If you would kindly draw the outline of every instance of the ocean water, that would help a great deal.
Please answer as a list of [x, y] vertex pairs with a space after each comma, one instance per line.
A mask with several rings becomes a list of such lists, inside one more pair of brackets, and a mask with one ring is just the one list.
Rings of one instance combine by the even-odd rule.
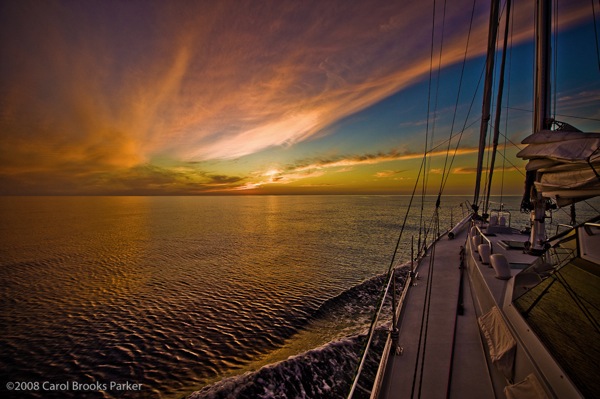
[[[347, 391], [384, 278], [409, 200], [403, 196], [257, 196], [245, 197], [0, 197], [0, 363], [2, 398], [182, 398], [195, 392], [194, 398], [241, 397], [343, 397]], [[410, 237], [417, 239], [421, 204], [414, 204], [397, 258], [398, 265], [410, 260]], [[440, 218], [441, 230], [460, 220], [462, 197], [449, 197], [443, 203]], [[428, 197], [423, 207], [428, 221], [435, 198]]]

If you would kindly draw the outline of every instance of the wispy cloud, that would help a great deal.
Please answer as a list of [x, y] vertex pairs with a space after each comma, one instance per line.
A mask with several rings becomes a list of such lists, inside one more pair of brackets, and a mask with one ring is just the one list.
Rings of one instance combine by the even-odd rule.
[[469, 168], [457, 167], [452, 170], [452, 173], [458, 175], [471, 174], [475, 174], [477, 170], [476, 168]]
[[374, 176], [377, 178], [381, 178], [386, 179], [392, 178], [396, 180], [400, 179], [404, 179], [407, 177], [398, 176], [406, 172], [406, 170], [386, 170], [382, 171], [376, 172]]
[[[453, 168], [451, 173], [457, 175], [465, 175], [476, 174], [477, 172], [477, 168], [473, 167], [465, 168], [467, 167], [455, 167], [457, 168]], [[509, 166], [507, 167], [503, 167], [502, 170], [506, 172], [518, 172], [519, 170], [517, 167], [513, 166]], [[499, 173], [501, 169], [499, 167], [498, 171]]]
[[[366, 153], [364, 154], [305, 160], [300, 160], [292, 164], [287, 165], [277, 169], [270, 169], [266, 171], [258, 171], [253, 173], [253, 177], [248, 178], [252, 182], [235, 189], [255, 189], [266, 185], [281, 184], [289, 184], [300, 180], [322, 176], [328, 173], [339, 173], [348, 172], [351, 168], [366, 165], [374, 165], [398, 161], [406, 161], [422, 159], [423, 155], [418, 153], [396, 150], [392, 150], [386, 153]], [[383, 170], [375, 173], [375, 177], [380, 178], [390, 178], [401, 173], [406, 172], [406, 170]], [[471, 154], [477, 152], [477, 148], [465, 148], [456, 152], [458, 156]], [[434, 151], [429, 153], [429, 158], [438, 157], [446, 157], [446, 151]]]
[[[381, 152], [372, 154], [370, 153], [359, 155], [354, 155], [328, 159], [321, 159], [307, 163], [300, 162], [293, 169], [297, 171], [302, 171], [329, 168], [343, 167], [359, 165], [378, 164], [384, 162], [413, 160], [423, 158], [423, 154], [418, 152], [413, 152], [398, 150], [394, 149], [386, 153]], [[476, 153], [478, 148], [463, 148], [456, 151], [457, 156]], [[439, 157], [448, 155], [445, 150], [436, 150], [428, 153], [428, 157]]]
[[[26, 0], [4, 4], [0, 19], [0, 174], [11, 182], [29, 178], [28, 187], [44, 177], [49, 185], [55, 175], [56, 192], [65, 183], [122, 173], [121, 179], [95, 180], [99, 184], [138, 187], [170, 186], [167, 178], [156, 171], [140, 172], [159, 155], [181, 162], [240, 158], [276, 146], [291, 146], [326, 132], [325, 127], [425, 78], [429, 69], [430, 8], [417, 1], [276, 1], [257, 4], [253, 1], [183, 2], [30, 2]], [[462, 60], [468, 24], [464, 24], [465, 10], [472, 2], [461, 0], [448, 5], [442, 68]], [[288, 181], [325, 168], [347, 167], [411, 158], [411, 154], [389, 153], [317, 161], [285, 171]], [[478, 8], [469, 56], [481, 55], [485, 48], [487, 11]], [[516, 41], [530, 37], [530, 30], [522, 22], [531, 10], [517, 10]], [[586, 14], [576, 6], [567, 6], [567, 25], [581, 20]], [[218, 173], [228, 185], [230, 178]], [[174, 170], [168, 178], [177, 180]]]

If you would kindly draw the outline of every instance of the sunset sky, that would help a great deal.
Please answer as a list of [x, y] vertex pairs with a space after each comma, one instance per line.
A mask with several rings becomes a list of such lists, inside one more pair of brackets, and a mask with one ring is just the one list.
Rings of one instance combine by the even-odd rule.
[[[433, 1], [345, 1], [243, 1], [239, 0], [199, 1], [37, 1], [1, 0], [0, 5], [0, 195], [113, 195], [411, 193], [425, 146], [425, 131], [429, 131], [428, 147], [433, 153], [427, 171], [432, 193], [437, 193], [453, 117], [473, 0], [449, 1], [444, 16], [443, 3], [437, 1], [432, 92], [427, 116]], [[556, 117], [587, 131], [600, 131], [600, 78], [591, 1], [573, 0], [560, 3], [556, 100]], [[467, 121], [465, 119], [483, 67], [490, 2], [479, 0], [476, 4], [463, 85], [453, 129], [455, 133], [467, 126], [445, 190], [451, 194], [472, 193], [481, 102], [481, 87]], [[517, 144], [530, 133], [531, 115], [532, 1], [516, 0], [511, 55], [508, 138]], [[521, 194], [523, 162], [510, 161], [504, 175], [505, 192]], [[519, 150], [511, 146], [506, 153], [512, 157]], [[600, 7], [596, 4], [596, 20], [600, 26]], [[442, 28], [444, 49], [439, 61]]]

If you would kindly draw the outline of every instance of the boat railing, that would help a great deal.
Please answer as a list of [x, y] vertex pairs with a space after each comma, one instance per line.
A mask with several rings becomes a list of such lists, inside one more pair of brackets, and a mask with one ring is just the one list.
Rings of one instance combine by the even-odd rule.
[[559, 233], [559, 229], [562, 228], [567, 228], [565, 229], [569, 230], [573, 228], [573, 226], [566, 224], [557, 224], [556, 229], [555, 235], [558, 235]]
[[[369, 332], [365, 349], [362, 355], [361, 360], [355, 375], [351, 388], [347, 397], [348, 399], [352, 398], [356, 389], [366, 361], [368, 353], [370, 349], [376, 329], [377, 323], [379, 319], [384, 304], [390, 288], [395, 277], [395, 270], [392, 270], [386, 284], [385, 290], [382, 296], [382, 299], [372, 321]], [[408, 278], [407, 281], [408, 284]], [[387, 348], [387, 342], [386, 345]]]
[[[372, 389], [370, 398], [373, 399], [378, 397], [381, 386], [385, 374], [387, 362], [383, 360], [388, 358], [390, 352], [393, 350], [397, 351], [399, 348], [393, 348], [394, 345], [398, 345], [398, 329], [395, 321], [398, 320], [404, 306], [405, 301], [409, 288], [413, 286], [413, 280], [416, 280], [418, 275], [415, 271], [411, 269], [411, 272], [407, 275], [403, 289], [394, 311], [392, 326], [390, 332], [388, 335], [384, 349], [382, 353], [382, 360], [379, 365]], [[393, 298], [394, 303], [397, 301]], [[351, 395], [347, 398], [351, 399]]]
[[[424, 249], [423, 253], [421, 253], [415, 258], [412, 252], [411, 259], [410, 272], [407, 274], [402, 292], [398, 301], [396, 298], [396, 291], [394, 286], [392, 300], [393, 308], [392, 325], [390, 330], [387, 335], [386, 343], [382, 353], [382, 360], [380, 364], [372, 386], [370, 399], [377, 398], [384, 376], [387, 362], [383, 359], [387, 359], [393, 345], [398, 343], [397, 338], [398, 329], [396, 323], [403, 309], [408, 292], [418, 278], [418, 273], [412, 262], [418, 262], [436, 242], [443, 236], [447, 234], [449, 230], [446, 231], [437, 235]], [[387, 281], [384, 293], [369, 330], [368, 339], [350, 390], [347, 399], [352, 399], [357, 387], [368, 355], [379, 318], [386, 298], [395, 278], [395, 269], [390, 275]]]
[[600, 227], [600, 216], [597, 216], [576, 226], [572, 226], [564, 224], [559, 225], [564, 227], [568, 226], [570, 228], [563, 231], [548, 239], [547, 242], [552, 245], [570, 234], [577, 228], [582, 227], [586, 228], [595, 227]]
[[476, 225], [474, 226], [479, 236], [482, 237], [482, 240], [486, 241], [489, 246], [490, 250], [490, 254], [494, 253], [493, 249], [493, 245], [492, 243], [485, 234], [481, 231], [480, 226]]
[[[439, 239], [450, 232], [450, 229], [443, 232], [437, 231], [437, 233], [429, 243], [424, 239], [416, 258], [413, 250], [411, 250], [411, 261], [410, 272], [406, 277], [403, 289], [399, 299], [396, 298], [395, 277], [396, 268], [392, 269], [387, 278], [380, 302], [376, 310], [370, 326], [365, 347], [361, 355], [359, 364], [351, 385], [347, 398], [352, 399], [358, 387], [361, 376], [368, 356], [370, 351], [376, 329], [382, 310], [391, 287], [393, 286], [392, 305], [392, 322], [391, 327], [387, 335], [385, 347], [382, 352], [382, 360], [379, 365], [371, 390], [371, 399], [376, 398], [383, 380], [387, 361], [383, 359], [387, 359], [393, 345], [398, 345], [398, 331], [396, 323], [403, 309], [408, 291], [418, 277], [418, 274], [413, 266], [413, 262], [418, 262]], [[464, 219], [470, 219], [469, 215]]]
[[[393, 344], [397, 344], [397, 338], [394, 337], [394, 333], [397, 333], [397, 327], [395, 322], [399, 317], [403, 309], [408, 290], [413, 286], [413, 281], [417, 279], [418, 274], [412, 268], [406, 277], [403, 289], [398, 300], [396, 301], [394, 288], [394, 296], [392, 299], [393, 303], [397, 303], [395, 307], [391, 328], [387, 337], [385, 346], [382, 353], [382, 359], [387, 359], [390, 352], [393, 348]], [[382, 301], [378, 309], [369, 334], [367, 344], [357, 371], [354, 378], [353, 383], [347, 398], [352, 399], [359, 382], [372, 341], [376, 329], [372, 326], [376, 325], [385, 301]], [[377, 398], [384, 377], [386, 366], [386, 362], [382, 360], [376, 374], [371, 393], [371, 398]], [[395, 272], [393, 272], [387, 282], [384, 297], [386, 297], [395, 277]]]

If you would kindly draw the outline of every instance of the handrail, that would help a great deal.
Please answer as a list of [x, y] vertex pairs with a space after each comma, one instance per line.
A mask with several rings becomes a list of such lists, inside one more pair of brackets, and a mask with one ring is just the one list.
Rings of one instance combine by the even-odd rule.
[[[570, 226], [573, 228], [578, 228], [582, 226], [594, 226], [598, 227], [599, 224], [600, 226], [600, 216], [596, 216], [586, 221], [575, 226]], [[546, 242], [554, 241], [567, 235], [571, 230], [567, 230], [562, 232], [561, 233], [549, 238]]]
[[[352, 399], [355, 390], [358, 385], [358, 381], [361, 375], [362, 371], [372, 340], [375, 329], [374, 327], [378, 320], [385, 301], [383, 300], [377, 310], [376, 315], [369, 334], [369, 338], [358, 369], [355, 375], [352, 386], [348, 395], [347, 394], [347, 399]], [[392, 328], [394, 328], [403, 308], [408, 291], [412, 285], [414, 280], [418, 279], [418, 272], [411, 267], [411, 272], [406, 276], [405, 284], [396, 309], [396, 313], [393, 315]], [[430, 244], [425, 249], [424, 253], [419, 256], [415, 261], [418, 261], [422, 259], [430, 248], [442, 237], [449, 231], [447, 231], [434, 238]], [[373, 393], [379, 390], [378, 384], [378, 379], [383, 378], [379, 375], [385, 371], [385, 367], [381, 368], [381, 364], [374, 382], [371, 398], [374, 398]], [[395, 276], [395, 272], [393, 272], [387, 283], [383, 298], [387, 296], [391, 282]], [[386, 348], [384, 348], [384, 353], [388, 348], [388, 342], [386, 342]], [[392, 338], [388, 335], [388, 341]]]
[[[395, 277], [395, 269], [393, 269], [387, 281], [385, 290], [381, 298], [382, 298], [371, 325], [369, 330], [368, 339], [363, 352], [360, 363], [354, 377], [347, 399], [352, 399], [356, 389], [372, 342], [376, 327], [378, 321], [385, 302], [385, 298], [387, 297], [391, 283]], [[399, 315], [403, 307], [408, 289], [417, 275], [411, 266], [411, 271], [405, 282], [405, 285], [395, 313], [392, 320], [393, 328], [396, 322], [396, 315]], [[449, 232], [447, 229], [445, 232], [437, 235], [428, 245], [424, 244], [424, 252], [419, 254], [416, 259], [411, 254], [411, 264], [412, 266], [412, 260], [418, 260], [425, 256], [428, 250], [443, 236]], [[380, 389], [374, 385], [380, 377], [381, 369], [381, 364], [380, 366], [372, 390], [373, 391]], [[389, 350], [387, 340], [384, 351]], [[388, 334], [388, 342], [390, 338]]]
[[[376, 375], [371, 394], [371, 398], [377, 398], [383, 379], [383, 375], [385, 372], [387, 361], [384, 360], [390, 352], [393, 339], [389, 333], [386, 343], [381, 362]], [[413, 284], [413, 280], [417, 278], [418, 273], [411, 269], [411, 272], [407, 275], [404, 286], [393, 317], [392, 324], [392, 329], [390, 332], [397, 329], [396, 321], [399, 319], [399, 315], [401, 314], [408, 291]]]
[[351, 399], [358, 384], [359, 379], [361, 375], [367, 356], [366, 356], [371, 344], [375, 330], [376, 325], [378, 320], [390, 287], [391, 283], [395, 277], [395, 271], [391, 272], [386, 285], [386, 288], [381, 301], [379, 307], [376, 312], [374, 319], [371, 324], [367, 343], [353, 382], [347, 398]]
[[573, 226], [572, 225], [564, 224], [557, 224], [556, 229], [556, 231], [555, 236], [559, 234], [559, 228], [561, 227], [565, 227], [569, 229], [569, 230], [573, 228]]
[[475, 225], [475, 227], [479, 234], [488, 244], [490, 248], [490, 254], [494, 253], [493, 252], [493, 247], [492, 243], [485, 235], [481, 230], [479, 226]]

